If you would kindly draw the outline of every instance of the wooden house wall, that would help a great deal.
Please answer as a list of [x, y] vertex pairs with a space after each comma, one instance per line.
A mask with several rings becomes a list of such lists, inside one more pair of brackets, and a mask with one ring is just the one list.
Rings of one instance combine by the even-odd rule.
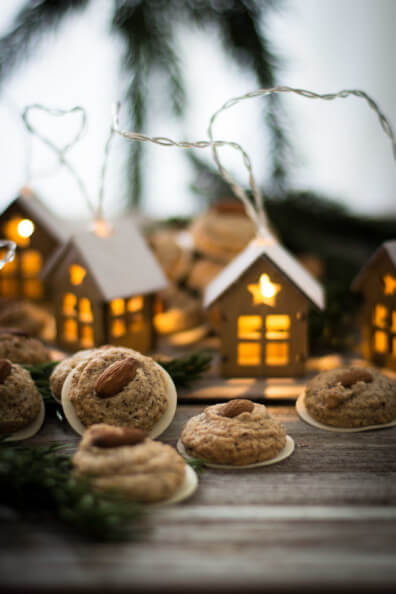
[[[41, 253], [43, 265], [59, 246], [60, 242], [36, 219], [21, 206], [14, 202], [0, 217], [0, 221], [1, 237], [5, 238], [5, 226], [10, 219], [17, 217], [25, 218], [31, 220], [35, 224], [35, 229], [32, 235], [29, 239], [29, 244], [23, 247], [17, 246], [16, 254], [20, 255], [24, 250], [29, 249], [36, 250]], [[23, 286], [23, 277], [20, 268], [17, 275], [18, 285], [18, 296], [24, 297]], [[41, 298], [45, 298], [49, 296], [48, 290], [44, 282], [43, 287], [43, 293]]]
[[388, 274], [396, 278], [396, 268], [385, 251], [378, 259], [373, 269], [368, 271], [362, 290], [363, 296], [363, 302], [361, 318], [362, 320], [362, 328], [361, 347], [363, 356], [378, 366], [396, 370], [396, 357], [390, 352], [383, 354], [376, 352], [373, 347], [375, 327], [373, 321], [374, 309], [377, 304], [383, 304], [388, 310], [387, 327], [385, 330], [388, 336], [388, 343], [392, 352], [392, 340], [396, 337], [396, 333], [391, 333], [392, 316], [392, 312], [396, 310], [396, 294], [390, 295], [385, 295], [383, 278]]
[[[258, 377], [262, 376], [275, 377], [303, 375], [305, 368], [305, 361], [308, 353], [307, 332], [307, 317], [308, 305], [306, 297], [289, 281], [285, 275], [266, 258], [259, 258], [218, 300], [221, 347], [221, 366], [222, 374], [229, 377]], [[238, 329], [237, 324], [239, 315], [259, 315], [264, 316], [268, 314], [284, 314], [290, 316], [289, 360], [288, 364], [280, 366], [276, 365], [269, 366], [265, 365], [265, 331], [263, 326], [261, 342], [262, 348], [262, 364], [258, 366], [240, 366], [237, 362]], [[251, 284], [257, 284], [262, 274], [268, 274], [272, 283], [281, 284], [281, 290], [277, 295], [274, 307], [263, 304], [254, 305], [253, 296], [247, 287]]]

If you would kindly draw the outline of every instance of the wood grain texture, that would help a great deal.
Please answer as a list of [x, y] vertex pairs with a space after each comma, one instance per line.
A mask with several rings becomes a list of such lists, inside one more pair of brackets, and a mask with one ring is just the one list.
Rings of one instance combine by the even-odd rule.
[[[25, 592], [34, 590], [71, 592], [136, 591], [198, 592], [202, 590], [231, 592], [248, 591], [294, 592], [333, 591], [396, 591], [396, 428], [357, 434], [342, 434], [323, 432], [299, 421], [293, 407], [275, 406], [269, 409], [285, 426], [296, 442], [296, 451], [290, 458], [277, 465], [242, 471], [207, 470], [201, 475], [199, 489], [192, 499], [180, 505], [152, 511], [139, 528], [137, 539], [129, 543], [105, 544], [89, 543], [64, 530], [50, 518], [25, 521], [0, 507], [2, 526], [0, 533], [0, 589]], [[78, 439], [70, 429], [61, 427], [54, 422], [47, 422], [42, 432], [30, 442], [67, 441], [73, 450]], [[199, 406], [183, 405], [178, 408], [175, 420], [162, 439], [174, 446], [186, 420], [203, 409]]]

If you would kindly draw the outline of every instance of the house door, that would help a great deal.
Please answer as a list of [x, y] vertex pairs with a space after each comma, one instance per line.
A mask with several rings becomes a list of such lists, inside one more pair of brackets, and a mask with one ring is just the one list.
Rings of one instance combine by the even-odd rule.
[[280, 368], [289, 364], [290, 360], [290, 345], [291, 319], [289, 315], [272, 313], [263, 316], [257, 315], [244, 315], [238, 317], [237, 326], [238, 345], [237, 346], [237, 363], [239, 367], [250, 368], [253, 376], [255, 376], [268, 373], [268, 368]]
[[375, 304], [373, 312], [371, 342], [371, 350], [373, 360], [380, 365], [386, 365], [386, 358], [390, 355], [396, 358], [396, 310], [392, 310], [383, 304]]

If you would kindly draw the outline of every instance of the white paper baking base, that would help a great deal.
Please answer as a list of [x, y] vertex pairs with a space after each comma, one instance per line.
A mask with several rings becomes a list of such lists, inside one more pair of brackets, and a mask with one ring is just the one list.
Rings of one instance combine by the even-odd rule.
[[365, 431], [374, 430], [396, 426], [396, 419], [390, 423], [354, 428], [349, 428], [337, 427], [323, 424], [313, 418], [308, 411], [306, 407], [305, 400], [305, 390], [298, 398], [296, 402], [296, 408], [297, 412], [301, 419], [312, 426], [326, 431], [342, 433], [352, 433]]
[[[156, 362], [155, 364], [163, 375], [167, 390], [168, 404], [167, 408], [160, 420], [156, 423], [148, 434], [149, 437], [153, 439], [159, 436], [165, 431], [172, 421], [176, 412], [177, 402], [177, 393], [173, 381], [167, 372], [159, 365]], [[76, 367], [71, 373], [69, 373], [63, 385], [62, 392], [61, 402], [65, 416], [70, 425], [79, 435], [83, 435], [87, 427], [81, 422], [76, 413], [69, 396], [72, 378], [77, 369]]]
[[[286, 438], [286, 445], [278, 455], [272, 459], [252, 464], [246, 465], [227, 465], [211, 463], [201, 459], [205, 466], [213, 468], [222, 469], [233, 469], [231, 470], [247, 469], [270, 465], [275, 464], [285, 459], [291, 455], [294, 451], [295, 445], [294, 441], [291, 436], [287, 435]], [[177, 449], [182, 456], [188, 460], [195, 459], [188, 454], [180, 438], [177, 443]]]
[[13, 433], [3, 441], [18, 441], [25, 440], [32, 437], [37, 434], [43, 424], [45, 417], [45, 406], [43, 401], [40, 396], [40, 411], [37, 417], [32, 423], [25, 427]]
[[163, 502], [159, 502], [151, 505], [159, 506], [178, 503], [190, 497], [196, 490], [198, 486], [198, 477], [196, 473], [192, 467], [187, 464], [185, 471], [185, 476], [184, 480], [182, 484], [173, 496]]

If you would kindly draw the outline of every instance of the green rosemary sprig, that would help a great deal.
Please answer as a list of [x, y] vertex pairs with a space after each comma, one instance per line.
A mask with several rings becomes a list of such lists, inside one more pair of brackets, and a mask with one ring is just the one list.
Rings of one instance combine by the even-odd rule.
[[197, 351], [175, 358], [168, 360], [162, 360], [158, 357], [157, 361], [169, 374], [177, 387], [188, 387], [206, 371], [209, 369], [213, 356], [210, 352], [203, 350]]
[[132, 522], [142, 515], [142, 506], [128, 502], [118, 495], [100, 492], [87, 481], [73, 476], [70, 457], [57, 451], [61, 446], [38, 446], [34, 447], [12, 446], [2, 443], [0, 447], [0, 502], [17, 509], [22, 512], [53, 511], [56, 517], [80, 533], [98, 540], [122, 540], [132, 536]]
[[199, 474], [200, 474], [205, 471], [206, 468], [205, 461], [201, 459], [197, 458], [188, 458], [184, 461], [189, 465]]
[[58, 364], [58, 361], [53, 361], [49, 362], [36, 365], [22, 365], [30, 374], [45, 402], [53, 402], [54, 400], [51, 394], [49, 383], [49, 379], [51, 374], [54, 369]]

